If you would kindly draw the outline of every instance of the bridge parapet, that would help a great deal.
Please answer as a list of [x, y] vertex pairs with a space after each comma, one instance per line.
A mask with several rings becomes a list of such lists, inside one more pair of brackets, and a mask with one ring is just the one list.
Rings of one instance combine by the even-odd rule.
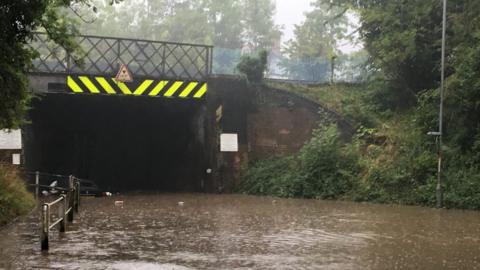
[[49, 40], [45, 33], [35, 33], [33, 42], [28, 45], [39, 52], [40, 56], [33, 61], [32, 73], [65, 74], [100, 75], [114, 77], [121, 64], [126, 64], [133, 76], [138, 77], [195, 80], [206, 80], [212, 70], [212, 56], [213, 46], [182, 43], [178, 43], [133, 39], [80, 35], [75, 38], [85, 54], [82, 64], [77, 64], [65, 49]]

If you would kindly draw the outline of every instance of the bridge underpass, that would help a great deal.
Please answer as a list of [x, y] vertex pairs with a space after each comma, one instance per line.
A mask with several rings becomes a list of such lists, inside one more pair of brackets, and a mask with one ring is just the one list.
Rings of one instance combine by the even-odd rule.
[[24, 143], [26, 166], [35, 170], [65, 174], [72, 173], [82, 178], [94, 180], [104, 191], [202, 191], [205, 173], [205, 137], [204, 125], [205, 111], [204, 104], [191, 100], [181, 100], [141, 97], [109, 96], [48, 94], [33, 102], [30, 114], [31, 124], [25, 127]]
[[[312, 131], [320, 124], [337, 122], [341, 129], [348, 131], [350, 125], [336, 113], [321, 105], [291, 93], [262, 86], [261, 91], [251, 91], [242, 78], [212, 75], [212, 46], [88, 36], [78, 36], [77, 40], [87, 54], [82, 64], [73, 61], [71, 55], [60, 47], [49, 42], [43, 34], [36, 34], [37, 42], [31, 45], [40, 53], [40, 57], [33, 61], [34, 68], [29, 75], [32, 91], [40, 94], [40, 99], [34, 101], [30, 114], [31, 124], [24, 127], [24, 158], [27, 170], [64, 174], [72, 173], [79, 177], [94, 180], [104, 189], [112, 191], [186, 191], [231, 192], [239, 182], [242, 171], [250, 161], [281, 155], [296, 153], [311, 136]], [[226, 152], [219, 151], [222, 133], [237, 135], [236, 151]], [[115, 74], [120, 70], [121, 64], [125, 64], [133, 75], [133, 82], [123, 82], [115, 79]], [[211, 167], [211, 173], [205, 173]]]
[[[31, 171], [41, 171], [62, 174], [74, 174], [79, 177], [95, 181], [103, 191], [205, 191], [207, 160], [209, 146], [206, 137], [206, 108], [207, 80], [211, 72], [212, 46], [90, 36], [75, 37], [86, 55], [81, 62], [74, 60], [74, 56], [59, 46], [50, 42], [45, 34], [37, 33], [31, 46], [40, 53], [39, 58], [33, 61], [33, 68], [30, 74], [31, 89], [40, 96], [33, 100], [29, 114], [30, 123], [23, 128], [25, 168]], [[133, 76], [133, 81], [120, 81], [114, 77], [124, 64]]]

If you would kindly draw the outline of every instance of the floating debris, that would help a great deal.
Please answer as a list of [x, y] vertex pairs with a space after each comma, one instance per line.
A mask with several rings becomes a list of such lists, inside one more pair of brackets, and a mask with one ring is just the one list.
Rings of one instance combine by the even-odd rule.
[[124, 201], [115, 201], [114, 203], [116, 207], [123, 207], [124, 205]]

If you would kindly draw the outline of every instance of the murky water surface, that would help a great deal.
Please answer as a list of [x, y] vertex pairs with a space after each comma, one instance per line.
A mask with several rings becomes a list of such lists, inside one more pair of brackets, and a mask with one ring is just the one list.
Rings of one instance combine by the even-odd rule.
[[[173, 195], [137, 195], [106, 198], [82, 198], [81, 212], [64, 235], [53, 233], [48, 254], [40, 252], [37, 215], [33, 215], [15, 225], [0, 230], [0, 269], [107, 269], [111, 270], [190, 269], [480, 269], [480, 213], [454, 210], [449, 211], [421, 208], [307, 200], [287, 200], [235, 195], [212, 195], [177, 194]], [[115, 199], [124, 201], [123, 208], [114, 205]]]

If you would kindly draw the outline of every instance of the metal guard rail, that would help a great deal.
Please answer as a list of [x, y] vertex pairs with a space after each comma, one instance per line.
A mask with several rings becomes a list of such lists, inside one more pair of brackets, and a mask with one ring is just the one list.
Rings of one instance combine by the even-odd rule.
[[[66, 222], [72, 223], [74, 218], [74, 212], [78, 214], [80, 202], [80, 183], [79, 179], [69, 175], [69, 189], [52, 187], [56, 190], [63, 190], [66, 194], [61, 194], [59, 198], [51, 202], [42, 204], [41, 227], [41, 233], [40, 242], [42, 251], [49, 249], [49, 240], [50, 230], [58, 225], [59, 232], [62, 233], [66, 232], [67, 227]], [[58, 216], [56, 220], [51, 222], [51, 207], [57, 206]], [[45, 187], [52, 188], [49, 185]]]
[[107, 76], [115, 76], [121, 64], [126, 64], [133, 76], [159, 78], [198, 80], [205, 80], [212, 72], [213, 46], [183, 43], [168, 42], [134, 39], [81, 35], [73, 37], [84, 53], [81, 65], [64, 48], [50, 40], [46, 33], [34, 32], [32, 41], [27, 46], [39, 53], [39, 57], [33, 60], [31, 73], [100, 75]]
[[34, 184], [29, 185], [35, 187], [34, 193], [35, 199], [39, 199], [40, 188], [51, 189], [49, 190], [68, 191], [66, 190], [70, 188], [64, 188], [56, 186], [51, 186], [43, 184], [40, 183], [41, 177], [44, 176], [50, 178], [50, 181], [54, 179], [59, 180], [68, 179], [68, 181], [70, 181], [70, 177], [74, 177], [75, 180], [79, 181], [86, 180], [76, 177], [57, 174], [46, 173], [37, 171], [33, 172], [29, 171], [24, 171], [23, 173], [34, 177]]

